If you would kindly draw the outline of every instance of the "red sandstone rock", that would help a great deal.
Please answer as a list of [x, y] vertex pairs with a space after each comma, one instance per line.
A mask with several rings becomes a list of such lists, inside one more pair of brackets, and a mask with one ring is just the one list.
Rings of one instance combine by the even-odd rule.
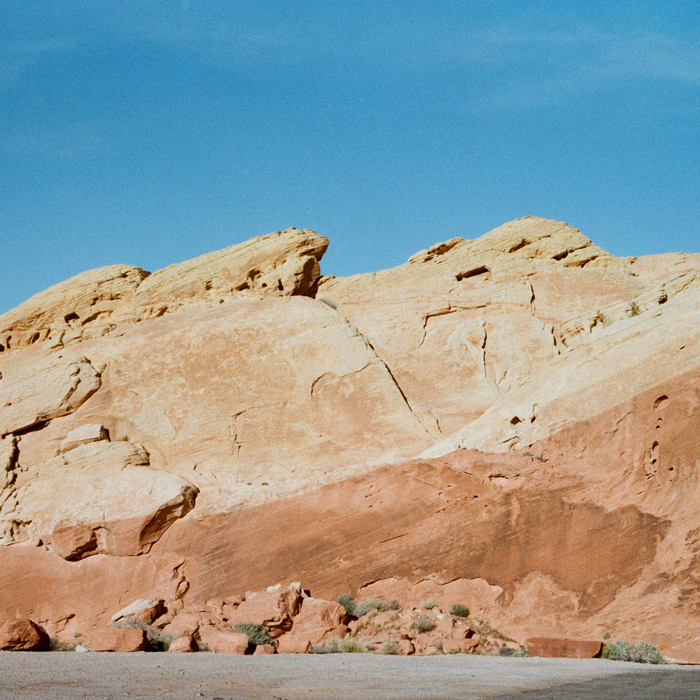
[[562, 638], [540, 637], [531, 637], [526, 640], [525, 645], [532, 656], [548, 657], [553, 658], [593, 658], [599, 656], [602, 650], [603, 643], [600, 641], [593, 641], [575, 640]]
[[446, 639], [442, 641], [442, 648], [444, 653], [452, 653], [456, 652], [465, 653], [469, 653], [478, 646], [480, 639], [481, 638], [477, 635], [468, 639], [462, 637]]
[[278, 653], [283, 654], [294, 654], [307, 653], [311, 650], [312, 644], [310, 639], [301, 637], [297, 637], [291, 634], [286, 634], [277, 639], [278, 647]]
[[133, 652], [145, 650], [147, 643], [147, 636], [145, 631], [140, 629], [131, 629], [108, 627], [95, 630], [89, 635], [89, 642], [90, 650], [96, 652]]
[[112, 616], [111, 622], [115, 622], [124, 618], [128, 618], [150, 624], [160, 615], [163, 609], [163, 601], [150, 599], [141, 599], [135, 601]]
[[197, 652], [199, 649], [198, 645], [192, 636], [187, 635], [174, 639], [171, 643], [168, 649], [169, 652], [178, 653], [182, 653]]
[[254, 655], [267, 655], [276, 653], [276, 649], [274, 645], [257, 645], [254, 652]]
[[292, 630], [292, 636], [310, 640], [312, 644], [317, 644], [323, 640], [334, 638], [344, 637], [349, 630], [345, 623], [347, 617], [347, 613], [344, 607], [338, 603], [309, 597], [304, 599], [301, 610], [294, 619]]
[[270, 590], [251, 593], [247, 593], [245, 599], [237, 608], [227, 611], [227, 621], [234, 625], [238, 623], [251, 622], [264, 625], [273, 637], [278, 637], [292, 628], [292, 621], [299, 611], [302, 601], [301, 591], [298, 586], [291, 586], [285, 589], [274, 587]]
[[13, 651], [39, 651], [48, 650], [50, 645], [49, 636], [43, 628], [30, 620], [26, 619], [10, 619], [0, 626], [0, 650]]
[[318, 262], [327, 242], [311, 232], [283, 232], [153, 274], [124, 266], [86, 273], [41, 294], [0, 318], [0, 583], [4, 613], [45, 619], [68, 635], [107, 622], [116, 602], [158, 596], [223, 602], [207, 621], [235, 614], [226, 597], [298, 577], [320, 597], [394, 586], [403, 605], [434, 598], [443, 612], [459, 600], [514, 639], [547, 634], [572, 638], [600, 636], [614, 619], [616, 636], [675, 647], [700, 641], [700, 594], [696, 584], [699, 546], [695, 474], [700, 355], [700, 260], [696, 255], [614, 259], [564, 223], [526, 217], [473, 240], [456, 239], [435, 245], [393, 270], [341, 279], [319, 278]]
[[203, 644], [213, 652], [238, 655], [244, 655], [250, 646], [248, 636], [242, 633], [223, 631], [213, 627], [201, 627], [198, 633]]

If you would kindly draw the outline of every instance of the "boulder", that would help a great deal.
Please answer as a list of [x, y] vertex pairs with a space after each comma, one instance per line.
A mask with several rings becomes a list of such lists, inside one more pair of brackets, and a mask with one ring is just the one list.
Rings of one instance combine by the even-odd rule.
[[246, 654], [250, 644], [247, 634], [225, 631], [212, 627], [201, 627], [198, 633], [202, 643], [210, 650], [217, 653], [240, 655]]
[[142, 651], [146, 649], [148, 641], [146, 631], [139, 629], [133, 629], [110, 627], [93, 630], [89, 637], [89, 642], [90, 650], [94, 652], [131, 652]]
[[267, 645], [256, 645], [254, 655], [265, 655], [278, 653], [274, 645]]
[[598, 641], [578, 640], [562, 638], [544, 637], [530, 637], [525, 642], [525, 646], [532, 656], [555, 658], [573, 658], [580, 659], [597, 657], [602, 653], [603, 641]]
[[50, 641], [49, 636], [43, 628], [29, 619], [11, 619], [4, 622], [0, 628], [0, 650], [11, 651], [44, 651], [50, 649]]
[[169, 652], [178, 653], [184, 653], [197, 652], [199, 649], [198, 645], [191, 635], [187, 635], [174, 639], [171, 643], [168, 649]]
[[37, 476], [23, 487], [19, 508], [23, 520], [31, 521], [30, 532], [50, 545], [52, 550], [62, 558], [73, 561], [97, 554], [108, 554], [120, 556], [135, 555], [149, 550], [152, 545], [173, 522], [193, 508], [198, 489], [182, 477], [149, 467], [149, 454], [141, 446], [122, 441], [116, 442], [100, 441], [81, 445], [36, 467]]
[[112, 623], [122, 619], [128, 618], [150, 624], [160, 615], [163, 609], [163, 601], [151, 599], [140, 599], [133, 602], [113, 615], [111, 619]]
[[312, 642], [310, 639], [299, 636], [295, 636], [291, 634], [285, 634], [277, 640], [278, 646], [276, 651], [280, 654], [299, 654], [308, 653], [312, 647]]
[[468, 639], [461, 637], [446, 639], [442, 640], [442, 649], [444, 653], [471, 653], [478, 645], [481, 638], [477, 635]]
[[308, 640], [313, 644], [333, 638], [342, 638], [348, 634], [349, 629], [345, 623], [348, 617], [345, 608], [338, 603], [320, 599], [309, 597], [304, 599], [300, 611], [294, 619], [292, 630], [292, 637]]
[[172, 620], [162, 628], [163, 633], [176, 636], [183, 636], [194, 635], [199, 628], [202, 621], [201, 614], [192, 612], [180, 612], [172, 618]]
[[302, 595], [298, 588], [291, 586], [284, 589], [274, 588], [270, 590], [250, 593], [246, 593], [245, 600], [236, 608], [228, 612], [227, 619], [233, 626], [238, 623], [251, 622], [264, 625], [269, 631], [273, 638], [281, 636], [285, 632], [291, 630], [294, 617], [298, 614], [302, 603]]

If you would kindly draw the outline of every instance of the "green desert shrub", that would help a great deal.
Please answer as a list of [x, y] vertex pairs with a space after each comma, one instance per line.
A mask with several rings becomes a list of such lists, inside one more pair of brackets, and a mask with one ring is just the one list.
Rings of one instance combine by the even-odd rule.
[[382, 647], [381, 653], [387, 655], [401, 655], [401, 648], [399, 643], [395, 640], [387, 640]]
[[400, 602], [396, 599], [392, 599], [386, 606], [388, 610], [398, 610], [402, 607], [401, 606]]
[[337, 597], [336, 601], [345, 608], [347, 613], [352, 616], [355, 616], [356, 603], [354, 599], [351, 595], [346, 593], [347, 594], [342, 594]]
[[643, 642], [630, 643], [626, 641], [618, 641], [611, 643], [606, 643], [603, 648], [602, 657], [606, 659], [612, 660], [652, 664], [665, 664], [666, 662], [656, 646]]
[[421, 616], [414, 624], [416, 630], [420, 633], [425, 633], [430, 631], [434, 629], [436, 625], [431, 619], [426, 616]]
[[450, 615], [458, 617], [468, 617], [470, 612], [467, 606], [459, 603], [455, 603], [450, 607], [449, 612]]
[[268, 630], [261, 624], [249, 622], [235, 624], [232, 629], [236, 632], [245, 633], [248, 637], [250, 643], [257, 645], [271, 645], [276, 646], [275, 640], [270, 635]]
[[368, 600], [356, 602], [354, 615], [359, 618], [374, 610], [381, 611], [387, 609], [387, 604], [382, 601], [372, 599]]
[[422, 607], [427, 610], [431, 610], [437, 606], [436, 602], [432, 600], [427, 600], [422, 602]]

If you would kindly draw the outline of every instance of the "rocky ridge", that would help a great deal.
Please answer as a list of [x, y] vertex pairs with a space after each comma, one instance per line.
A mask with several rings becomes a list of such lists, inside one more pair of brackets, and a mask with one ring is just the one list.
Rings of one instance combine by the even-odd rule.
[[[321, 276], [319, 263], [329, 241], [309, 230], [287, 229], [156, 272], [122, 265], [87, 272], [41, 293], [0, 318], [0, 612], [31, 618], [55, 631], [87, 631], [108, 621], [116, 604], [142, 597], [200, 602], [264, 588], [280, 580], [303, 580], [322, 596], [334, 597], [344, 584], [352, 594], [380, 585], [384, 598], [410, 599], [462, 586], [464, 601], [515, 641], [538, 636], [600, 636], [604, 632], [652, 641], [673, 654], [700, 639], [696, 589], [698, 454], [694, 445], [700, 318], [700, 255], [616, 259], [568, 224], [527, 216], [470, 241], [457, 238], [431, 247], [391, 270], [339, 279]], [[55, 591], [49, 601], [40, 594], [49, 585]]]

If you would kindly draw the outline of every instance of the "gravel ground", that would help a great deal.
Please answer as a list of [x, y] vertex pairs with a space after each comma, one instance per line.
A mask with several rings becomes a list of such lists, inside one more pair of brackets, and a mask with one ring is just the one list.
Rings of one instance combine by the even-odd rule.
[[458, 655], [423, 657], [397, 657], [359, 654], [295, 655], [244, 657], [200, 653], [188, 655], [143, 653], [130, 654], [106, 653], [34, 653], [0, 652], [0, 700], [100, 700], [104, 699], [227, 700], [474, 700], [482, 698], [548, 700], [588, 698], [623, 700], [698, 700], [700, 696], [700, 669], [689, 667], [657, 667], [600, 660], [530, 659]]

